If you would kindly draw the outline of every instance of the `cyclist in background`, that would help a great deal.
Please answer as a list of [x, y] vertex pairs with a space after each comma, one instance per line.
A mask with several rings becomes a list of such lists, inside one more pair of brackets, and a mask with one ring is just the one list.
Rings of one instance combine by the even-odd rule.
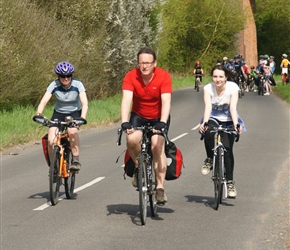
[[270, 64], [268, 60], [268, 55], [265, 55], [264, 58], [265, 58], [261, 63], [261, 71], [262, 71], [265, 78], [265, 83], [266, 93], [263, 95], [270, 95], [271, 90], [271, 86], [269, 82], [270, 77], [271, 75], [270, 68]]
[[274, 78], [274, 74], [276, 66], [276, 64], [274, 60], [274, 56], [270, 56], [269, 59], [270, 73], [271, 73], [270, 80], [272, 84], [272, 86], [276, 86], [276, 83]]
[[[207, 157], [202, 167], [201, 172], [203, 175], [207, 175], [212, 168], [214, 141], [214, 133], [207, 132], [204, 123], [207, 122], [212, 125], [218, 126], [216, 125], [228, 126], [233, 125], [236, 129], [236, 133], [241, 133], [242, 131], [246, 131], [243, 120], [238, 115], [237, 111], [238, 95], [239, 89], [238, 85], [233, 82], [227, 80], [230, 73], [224, 65], [215, 65], [211, 71], [212, 81], [204, 87], [204, 103], [205, 105], [204, 114], [200, 124], [200, 131], [201, 133], [205, 132], [205, 136], [204, 140]], [[234, 162], [233, 147], [235, 136], [233, 133], [224, 133], [223, 141], [225, 148], [224, 164], [225, 164], [228, 192], [228, 197], [235, 198], [237, 194], [233, 179]], [[241, 125], [240, 129], [236, 128], [238, 123]]]
[[228, 63], [228, 58], [227, 57], [223, 57], [223, 64], [225, 67]]
[[151, 138], [151, 147], [153, 158], [153, 165], [156, 175], [157, 184], [156, 187], [156, 195], [157, 203], [161, 205], [168, 201], [164, 191], [164, 186], [167, 163], [165, 152], [165, 138], [160, 134], [160, 130], [169, 128], [170, 120], [170, 114], [172, 87], [172, 81], [168, 72], [162, 69], [157, 67], [156, 54], [151, 48], [141, 48], [137, 55], [137, 63], [138, 67], [133, 69], [126, 74], [123, 81], [122, 92], [123, 92], [121, 108], [121, 127], [127, 134], [127, 149], [136, 166], [134, 175], [132, 179], [132, 185], [137, 188], [137, 172], [138, 162], [137, 157], [141, 152], [140, 143], [142, 136], [142, 131], [133, 129], [149, 123], [154, 129]]
[[259, 58], [258, 63], [256, 67], [257, 72], [258, 74], [262, 74], [263, 73], [261, 67], [262, 62], [264, 61], [264, 55], [260, 55]]
[[235, 55], [234, 58], [234, 64], [235, 70], [234, 68], [235, 76], [235, 82], [238, 86], [239, 82], [239, 76], [242, 76], [243, 75], [242, 68], [242, 64], [240, 60], [240, 56], [239, 55]]
[[250, 73], [250, 69], [248, 65], [247, 65], [245, 60], [243, 60], [242, 63], [242, 70], [244, 77], [244, 79], [246, 83], [246, 90], [244, 91], [249, 92], [249, 88], [250, 82], [249, 77]]
[[194, 77], [195, 75], [195, 91], [196, 89], [196, 75], [199, 75], [200, 79], [200, 83], [202, 83], [202, 77], [204, 74], [204, 72], [199, 61], [196, 61], [195, 66], [193, 72]]
[[[42, 98], [39, 105], [37, 109], [37, 115], [42, 115], [43, 112], [46, 105], [51, 98], [54, 93], [56, 101], [53, 114], [51, 120], [57, 119], [61, 121], [65, 121], [65, 116], [72, 116], [73, 118], [77, 118], [81, 117], [85, 119], [87, 114], [88, 108], [88, 101], [85, 88], [82, 82], [72, 77], [74, 71], [74, 67], [71, 63], [67, 62], [61, 62], [56, 65], [55, 72], [58, 78], [50, 83], [47, 88], [46, 92]], [[71, 170], [78, 171], [80, 170], [81, 166], [79, 159], [80, 149], [80, 143], [79, 136], [77, 128], [68, 128], [69, 137], [73, 155], [72, 159]], [[51, 157], [52, 150], [52, 146], [54, 142], [57, 128], [55, 127], [50, 127], [48, 133], [48, 141], [49, 145], [48, 148], [49, 156]]]
[[287, 54], [282, 54], [282, 60], [280, 66], [282, 70], [281, 74], [282, 76], [282, 84], [283, 86], [285, 82], [286, 83], [288, 75], [288, 68], [289, 62], [287, 58], [288, 57]]
[[[258, 87], [259, 83], [259, 79], [256, 68], [254, 68], [256, 67], [252, 65], [250, 69], [251, 69], [250, 74], [249, 78], [250, 77], [252, 79], [254, 79], [254, 82], [257, 87]], [[256, 87], [252, 90], [255, 92], [257, 91], [256, 88]]]

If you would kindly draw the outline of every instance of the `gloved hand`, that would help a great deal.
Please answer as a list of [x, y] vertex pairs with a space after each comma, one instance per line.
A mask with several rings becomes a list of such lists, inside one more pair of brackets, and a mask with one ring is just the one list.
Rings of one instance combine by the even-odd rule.
[[161, 122], [161, 121], [157, 123], [154, 127], [155, 130], [157, 130], [161, 131], [163, 129], [167, 129], [167, 124], [165, 122]]
[[125, 131], [128, 129], [131, 129], [132, 127], [132, 125], [128, 122], [123, 122], [121, 125], [122, 130]]

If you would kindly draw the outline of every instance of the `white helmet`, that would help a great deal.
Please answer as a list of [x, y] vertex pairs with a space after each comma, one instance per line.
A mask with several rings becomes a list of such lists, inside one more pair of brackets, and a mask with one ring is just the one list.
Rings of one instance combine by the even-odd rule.
[[284, 53], [283, 55], [282, 53], [282, 57], [287, 58], [288, 57], [287, 54]]
[[223, 57], [223, 61], [227, 61], [229, 59], [227, 57]]

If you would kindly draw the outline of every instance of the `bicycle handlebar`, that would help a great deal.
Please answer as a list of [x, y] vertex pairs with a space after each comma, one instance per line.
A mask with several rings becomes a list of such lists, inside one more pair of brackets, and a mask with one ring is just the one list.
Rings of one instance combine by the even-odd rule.
[[56, 125], [59, 127], [60, 126], [73, 128], [81, 125], [87, 124], [87, 120], [81, 117], [79, 118], [74, 118], [70, 116], [65, 117], [65, 121], [61, 121], [56, 119], [55, 120], [51, 120], [46, 117], [37, 115], [33, 117], [33, 121], [41, 124], [48, 127]]
[[[146, 125], [145, 126], [137, 127], [132, 128], [135, 130], [139, 130], [143, 131], [143, 132], [147, 130], [147, 132], [152, 132], [154, 128], [154, 127]], [[117, 135], [118, 133], [117, 146], [121, 146], [121, 140], [123, 131], [122, 128], [118, 128]], [[167, 129], [163, 129], [160, 131], [163, 136], [164, 136], [166, 143], [167, 146], [169, 143], [169, 141], [167, 133]]]
[[[206, 127], [206, 130], [211, 131], [215, 132], [213, 133], [220, 132], [227, 132], [236, 131], [234, 127], [232, 126], [227, 127], [217, 126], [208, 125], [207, 121], [205, 124], [204, 122], [204, 127]], [[240, 134], [237, 133], [235, 136], [236, 137], [235, 142], [238, 142], [239, 140]], [[201, 136], [200, 140], [203, 140], [204, 138], [205, 132], [204, 132], [200, 134], [202, 135]], [[240, 126], [240, 124], [237, 124], [237, 128], [239, 132]]]

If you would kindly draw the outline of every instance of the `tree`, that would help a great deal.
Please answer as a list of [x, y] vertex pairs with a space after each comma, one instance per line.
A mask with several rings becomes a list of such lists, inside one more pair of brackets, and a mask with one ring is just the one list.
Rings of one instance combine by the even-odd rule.
[[210, 0], [205, 0], [201, 2], [200, 0], [169, 0], [163, 7], [162, 12], [163, 30], [160, 36], [159, 49], [159, 59], [164, 67], [173, 72], [187, 71], [191, 69], [195, 60], [199, 60], [204, 62], [205, 67], [211, 67], [216, 62], [217, 58], [227, 55], [233, 55], [237, 47], [237, 34], [244, 26], [245, 17], [243, 14], [241, 0], [224, 0], [220, 1]]
[[[256, 9], [257, 11], [255, 17], [257, 26], [258, 46], [258, 54], [266, 54], [275, 56], [277, 64], [280, 64], [280, 58], [283, 53], [290, 55], [290, 16], [289, 12], [290, 8], [289, 0], [256, 0]], [[279, 71], [279, 67], [275, 67], [278, 68]]]

